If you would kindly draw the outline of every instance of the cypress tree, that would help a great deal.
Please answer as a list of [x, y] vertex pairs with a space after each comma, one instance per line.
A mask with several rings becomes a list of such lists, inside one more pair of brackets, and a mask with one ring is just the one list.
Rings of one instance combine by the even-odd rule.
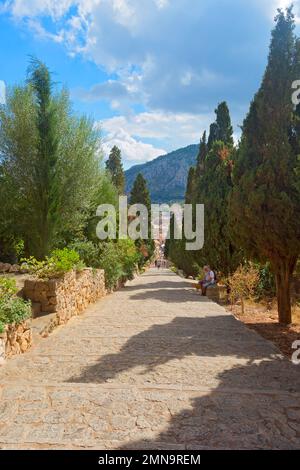
[[147, 209], [150, 216], [151, 206], [151, 201], [150, 194], [148, 189], [146, 180], [145, 179], [141, 173], [139, 173], [136, 178], [133, 185], [130, 195], [130, 205], [139, 204], [143, 204]]
[[36, 59], [31, 59], [26, 86], [15, 86], [8, 91], [6, 106], [0, 107], [0, 152], [1, 156], [0, 173], [0, 238], [4, 237], [5, 242], [12, 246], [19, 241], [24, 242], [25, 256], [32, 255], [41, 260], [56, 247], [68, 243], [81, 232], [86, 219], [86, 215], [93, 197], [100, 170], [100, 161], [97, 150], [99, 146], [99, 134], [95, 131], [93, 123], [84, 117], [80, 118], [73, 115], [67, 91], [65, 90], [54, 92], [54, 85], [46, 65]]
[[204, 163], [208, 152], [207, 141], [206, 132], [205, 130], [202, 137], [200, 140], [199, 152], [197, 157], [196, 172], [196, 179], [198, 180], [203, 173], [204, 169]]
[[233, 272], [238, 266], [240, 259], [240, 250], [235, 247], [232, 240], [232, 234], [229, 219], [229, 197], [232, 187], [232, 163], [234, 151], [234, 147], [227, 147], [223, 142], [219, 141], [214, 143], [213, 147], [206, 157], [204, 170], [199, 191], [199, 202], [204, 204], [205, 210], [205, 242], [203, 250], [199, 255], [199, 259], [209, 264], [216, 270], [227, 276]]
[[269, 260], [276, 277], [279, 321], [284, 324], [291, 323], [290, 280], [300, 252], [300, 196], [296, 172], [299, 141], [300, 134], [297, 128], [297, 115], [294, 111], [291, 100], [291, 86], [293, 81], [298, 78], [296, 44], [294, 34], [294, 19], [291, 7], [284, 12], [280, 9], [276, 18], [276, 25], [272, 33], [268, 63], [261, 86], [252, 103], [248, 115], [244, 121], [242, 138], [234, 173], [234, 186], [231, 202], [231, 217], [237, 241], [242, 244], [249, 256], [256, 257], [263, 262]]
[[215, 141], [222, 141], [225, 145], [229, 146], [233, 146], [234, 143], [233, 138], [233, 130], [231, 122], [230, 114], [228, 106], [225, 101], [220, 103], [215, 111], [216, 115], [216, 121], [210, 125], [210, 132], [207, 146], [208, 146], [209, 151], [212, 147]]
[[195, 200], [196, 177], [196, 171], [194, 167], [190, 167], [187, 180], [187, 185], [185, 197], [185, 203], [188, 204], [192, 204]]
[[[147, 208], [148, 214], [148, 240], [137, 240], [136, 245], [140, 250], [143, 255], [143, 259], [149, 259], [153, 255], [155, 248], [154, 242], [151, 237], [151, 200], [150, 193], [148, 189], [146, 180], [140, 172], [136, 178], [133, 185], [130, 195], [130, 205], [139, 204], [143, 204]], [[144, 255], [146, 251], [147, 255]]]
[[106, 163], [106, 168], [111, 175], [112, 181], [117, 189], [119, 195], [124, 194], [125, 184], [125, 177], [122, 164], [121, 153], [120, 149], [115, 145], [111, 150], [109, 157]]

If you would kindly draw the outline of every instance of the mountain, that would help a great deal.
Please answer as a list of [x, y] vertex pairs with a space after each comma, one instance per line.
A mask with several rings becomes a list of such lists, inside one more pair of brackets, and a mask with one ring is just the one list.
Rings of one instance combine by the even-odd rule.
[[153, 203], [168, 203], [178, 201], [183, 201], [185, 193], [188, 173], [191, 166], [195, 165], [199, 147], [199, 145], [192, 145], [177, 150], [165, 155], [164, 155], [144, 164], [134, 166], [125, 172], [126, 178], [126, 193], [130, 192], [134, 181], [139, 172], [146, 178], [151, 195], [151, 199]]

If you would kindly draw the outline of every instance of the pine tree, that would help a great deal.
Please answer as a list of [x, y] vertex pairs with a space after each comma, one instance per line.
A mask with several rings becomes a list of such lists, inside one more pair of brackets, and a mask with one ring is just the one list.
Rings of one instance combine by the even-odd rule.
[[279, 321], [284, 324], [291, 324], [290, 281], [300, 250], [300, 194], [297, 188], [297, 158], [300, 135], [295, 120], [291, 99], [291, 84], [297, 78], [299, 63], [295, 60], [297, 52], [295, 46], [293, 8], [289, 8], [285, 12], [279, 10], [276, 20], [276, 25], [273, 31], [267, 68], [260, 88], [251, 105], [249, 113], [244, 122], [242, 139], [234, 172], [234, 188], [231, 200], [231, 217], [237, 241], [244, 247], [249, 256], [255, 257], [262, 261], [269, 260], [276, 277]]
[[111, 150], [109, 157], [106, 163], [106, 167], [110, 174], [113, 182], [116, 187], [119, 194], [120, 195], [124, 194], [125, 184], [125, 177], [122, 164], [121, 153], [120, 149], [115, 145]]
[[234, 143], [233, 138], [233, 130], [229, 111], [228, 106], [226, 102], [220, 103], [215, 111], [216, 115], [216, 121], [210, 125], [210, 132], [207, 146], [208, 146], [209, 151], [212, 147], [215, 141], [222, 141], [225, 145], [229, 146], [233, 146]]

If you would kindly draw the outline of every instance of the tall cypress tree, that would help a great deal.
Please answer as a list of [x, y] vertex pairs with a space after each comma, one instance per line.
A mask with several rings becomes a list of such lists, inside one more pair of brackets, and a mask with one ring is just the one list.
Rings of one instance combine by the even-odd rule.
[[139, 173], [136, 178], [133, 184], [133, 186], [130, 195], [130, 203], [131, 205], [138, 204], [143, 204], [147, 209], [149, 214], [150, 214], [151, 208], [151, 201], [150, 194], [148, 189], [146, 180], [145, 179], [141, 173]]
[[8, 90], [6, 107], [0, 107], [0, 145], [1, 163], [0, 176], [1, 180], [0, 203], [0, 237], [11, 235], [14, 241], [23, 240], [26, 256], [32, 255], [42, 260], [53, 248], [69, 242], [80, 234], [85, 222], [100, 171], [100, 162], [97, 150], [99, 146], [99, 135], [90, 119], [73, 116], [67, 90], [53, 92], [54, 86], [47, 66], [36, 59], [31, 59], [26, 86], [18, 86]]
[[225, 102], [220, 103], [215, 111], [216, 115], [216, 121], [210, 125], [210, 132], [207, 146], [210, 151], [213, 145], [217, 141], [222, 141], [225, 145], [232, 146], [234, 142], [233, 139], [233, 130], [229, 111], [227, 103]]
[[204, 170], [199, 189], [198, 202], [203, 203], [205, 208], [205, 242], [203, 250], [196, 257], [210, 265], [216, 270], [227, 276], [233, 272], [239, 264], [241, 251], [234, 246], [232, 239], [232, 235], [229, 220], [229, 197], [232, 187], [232, 178], [231, 180], [233, 155], [235, 151], [233, 147], [227, 146], [222, 142], [217, 141], [206, 157]]
[[39, 187], [39, 205], [40, 213], [36, 222], [38, 225], [37, 230], [40, 235], [40, 246], [37, 253], [38, 257], [42, 258], [48, 253], [50, 248], [51, 228], [49, 215], [53, 195], [51, 190], [53, 175], [56, 166], [57, 160], [58, 143], [56, 130], [57, 120], [56, 108], [52, 104], [51, 96], [52, 90], [52, 83], [50, 73], [46, 66], [41, 62], [32, 58], [28, 72], [29, 76], [28, 80], [34, 91], [37, 103], [37, 117], [38, 145], [38, 155], [36, 167], [36, 174], [38, 175]]
[[196, 171], [194, 167], [190, 167], [187, 180], [187, 185], [185, 197], [185, 203], [188, 204], [192, 204], [195, 200], [196, 177]]
[[276, 277], [279, 319], [282, 324], [291, 324], [290, 280], [300, 251], [300, 194], [297, 188], [297, 175], [296, 171], [299, 140], [300, 135], [295, 120], [297, 113], [294, 112], [291, 100], [291, 84], [299, 72], [296, 57], [297, 53], [294, 32], [294, 19], [291, 7], [284, 12], [279, 10], [276, 20], [276, 25], [273, 31], [267, 68], [260, 88], [251, 105], [249, 113], [244, 122], [241, 144], [234, 172], [234, 186], [231, 202], [231, 216], [236, 238], [247, 251], [250, 256], [256, 257], [262, 261], [269, 260]]
[[204, 169], [204, 163], [208, 152], [207, 141], [206, 132], [205, 130], [202, 137], [200, 140], [199, 152], [197, 157], [196, 172], [196, 176], [197, 180], [203, 173]]
[[121, 153], [120, 149], [115, 145], [111, 150], [109, 157], [106, 163], [106, 169], [110, 172], [111, 176], [113, 182], [116, 187], [119, 194], [120, 195], [124, 194], [125, 184], [125, 177], [122, 164]]
[[[137, 247], [139, 248], [145, 259], [149, 259], [153, 255], [155, 247], [154, 242], [151, 237], [151, 200], [150, 193], [148, 189], [146, 180], [140, 172], [136, 178], [133, 185], [130, 195], [130, 205], [139, 204], [143, 204], [147, 208], [148, 214], [148, 240], [137, 240], [136, 243]], [[145, 252], [149, 254], [146, 257]], [[146, 250], [144, 249], [146, 246]]]

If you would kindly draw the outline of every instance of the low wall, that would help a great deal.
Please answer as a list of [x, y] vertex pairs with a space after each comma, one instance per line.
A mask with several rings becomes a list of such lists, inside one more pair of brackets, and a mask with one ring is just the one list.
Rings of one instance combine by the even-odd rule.
[[0, 262], [0, 273], [22, 273], [26, 272], [26, 270], [21, 268], [21, 266], [17, 264], [12, 264]]
[[103, 270], [94, 270], [89, 267], [79, 272], [72, 271], [66, 274], [61, 278], [46, 281], [37, 279], [26, 279], [24, 283], [23, 296], [32, 302], [33, 314], [34, 318], [48, 314], [56, 314], [51, 316], [51, 320], [45, 331], [41, 334], [51, 332], [56, 326], [64, 324], [73, 316], [77, 315], [84, 311], [88, 305], [103, 297], [106, 293], [105, 284], [105, 276]]
[[32, 340], [31, 321], [27, 320], [17, 325], [15, 324], [6, 325], [4, 332], [0, 334], [0, 364], [5, 359], [15, 355], [24, 353], [32, 346]]
[[220, 285], [215, 285], [207, 288], [206, 294], [207, 298], [217, 303], [227, 303], [228, 301], [228, 295], [226, 286]]

